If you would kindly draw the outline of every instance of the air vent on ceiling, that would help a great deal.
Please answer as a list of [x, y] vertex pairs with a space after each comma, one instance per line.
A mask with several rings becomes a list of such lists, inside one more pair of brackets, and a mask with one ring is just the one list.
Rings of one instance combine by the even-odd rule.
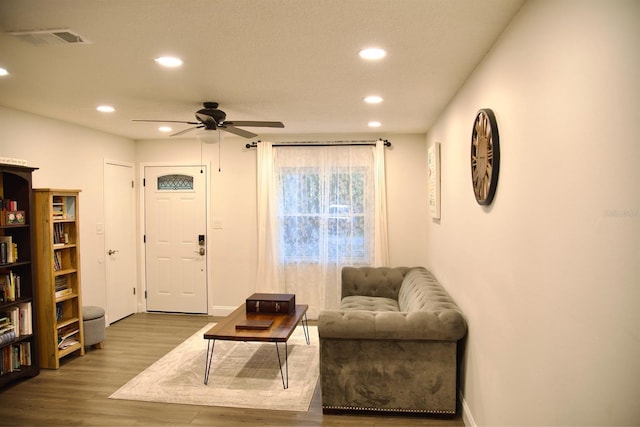
[[35, 45], [67, 44], [87, 44], [92, 43], [82, 36], [68, 29], [57, 29], [53, 30], [18, 31], [12, 32], [10, 34], [22, 40]]

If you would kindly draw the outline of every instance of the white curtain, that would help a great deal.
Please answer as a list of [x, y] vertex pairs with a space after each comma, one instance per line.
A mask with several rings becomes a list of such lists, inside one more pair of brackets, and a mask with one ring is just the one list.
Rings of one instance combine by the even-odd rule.
[[376, 146], [346, 146], [308, 147], [292, 146], [274, 147], [268, 142], [258, 143], [258, 262], [256, 290], [262, 292], [295, 293], [297, 302], [310, 305], [308, 316], [315, 319], [322, 308], [337, 308], [340, 300], [340, 271], [344, 265], [388, 265], [388, 252], [384, 160], [384, 146], [381, 140]]
[[274, 169], [273, 147], [271, 142], [260, 142], [257, 147], [257, 182], [258, 250], [257, 254], [258, 260], [257, 272], [256, 291], [263, 292], [282, 293], [281, 285], [283, 281], [281, 275], [278, 240], [276, 184]]

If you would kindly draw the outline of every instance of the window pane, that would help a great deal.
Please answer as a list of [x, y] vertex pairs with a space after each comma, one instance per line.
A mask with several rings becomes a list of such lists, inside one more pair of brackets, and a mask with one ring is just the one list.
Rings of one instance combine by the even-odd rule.
[[282, 237], [285, 257], [299, 259], [319, 259], [320, 253], [320, 226], [321, 222], [319, 216], [285, 216], [283, 219], [283, 232]]
[[320, 213], [320, 199], [319, 195], [320, 187], [320, 178], [318, 173], [291, 173], [283, 176], [282, 183], [282, 190], [283, 212], [285, 215], [290, 214], [303, 214]]
[[168, 190], [172, 191], [183, 190], [193, 190], [194, 181], [192, 176], [183, 175], [176, 174], [168, 175], [161, 176], [157, 178], [157, 190]]

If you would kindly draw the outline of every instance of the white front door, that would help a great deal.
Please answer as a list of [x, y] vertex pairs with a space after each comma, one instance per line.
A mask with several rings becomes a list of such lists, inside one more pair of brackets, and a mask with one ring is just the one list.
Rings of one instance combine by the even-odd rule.
[[179, 312], [184, 313], [207, 313], [206, 210], [206, 180], [207, 169], [203, 166], [145, 166], [144, 173], [145, 217], [145, 247], [147, 311]]
[[105, 239], [106, 299], [106, 319], [110, 324], [136, 312], [136, 256], [135, 235], [136, 217], [135, 212], [134, 165], [130, 164], [110, 161], [105, 161], [104, 168]]

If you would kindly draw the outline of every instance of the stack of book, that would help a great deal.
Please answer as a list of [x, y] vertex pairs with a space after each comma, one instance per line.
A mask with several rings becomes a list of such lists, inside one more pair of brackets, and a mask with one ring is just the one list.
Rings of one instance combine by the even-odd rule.
[[77, 334], [80, 333], [76, 323], [75, 325], [70, 325], [66, 327], [60, 328], [58, 331], [58, 348], [61, 350], [78, 343]]
[[11, 322], [10, 318], [6, 316], [2, 316], [4, 317], [0, 317], [0, 345], [12, 341], [16, 338], [15, 327]]
[[1, 315], [0, 320], [0, 344], [4, 344], [24, 335], [30, 335], [33, 333], [32, 324], [32, 309], [31, 302], [26, 302], [12, 308]]
[[68, 278], [65, 276], [57, 276], [54, 283], [55, 289], [55, 299], [71, 294], [72, 290], [68, 285]]

